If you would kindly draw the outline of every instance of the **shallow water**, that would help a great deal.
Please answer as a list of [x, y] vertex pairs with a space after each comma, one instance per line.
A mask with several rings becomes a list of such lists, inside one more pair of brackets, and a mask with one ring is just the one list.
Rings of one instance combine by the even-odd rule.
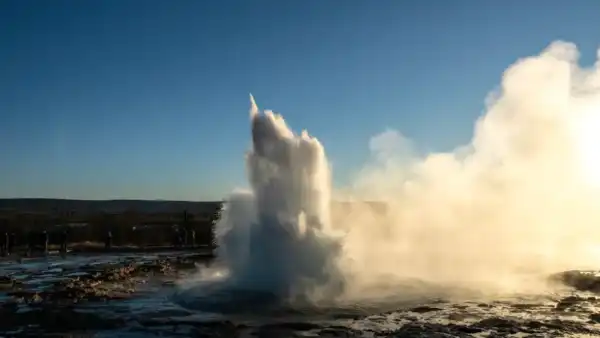
[[[210, 298], [193, 298], [193, 292], [179, 290], [175, 282], [196, 271], [188, 266], [172, 273], [151, 273], [146, 276], [136, 276], [119, 281], [105, 281], [96, 287], [115, 294], [108, 300], [82, 300], [75, 304], [63, 305], [46, 302], [28, 303], [9, 295], [15, 288], [0, 288], [0, 300], [3, 318], [13, 318], [12, 322], [3, 321], [0, 331], [3, 336], [41, 336], [53, 334], [79, 334], [96, 337], [134, 337], [241, 336], [251, 335], [281, 337], [320, 336], [379, 337], [461, 337], [510, 336], [520, 337], [600, 335], [600, 298], [588, 291], [565, 290], [556, 294], [522, 295], [482, 302], [478, 300], [455, 302], [442, 299], [423, 299], [377, 307], [278, 309], [266, 310], [264, 296], [245, 293], [224, 294], [229, 300]], [[173, 252], [156, 255], [136, 255], [126, 254], [112, 255], [55, 257], [26, 259], [20, 264], [7, 261], [0, 262], [0, 274], [14, 278], [19, 284], [18, 289], [48, 294], [56, 282], [85, 276], [108, 266], [153, 262], [167, 257], [185, 259], [187, 254]], [[43, 320], [46, 313], [53, 313], [51, 322]], [[27, 313], [37, 313], [28, 317]]]

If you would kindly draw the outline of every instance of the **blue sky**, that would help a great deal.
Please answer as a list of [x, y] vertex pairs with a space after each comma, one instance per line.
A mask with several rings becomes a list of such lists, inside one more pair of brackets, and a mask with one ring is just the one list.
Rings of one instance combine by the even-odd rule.
[[470, 140], [474, 121], [481, 113], [486, 94], [498, 84], [504, 69], [519, 58], [537, 53], [558, 38], [577, 43], [586, 63], [592, 62], [600, 40], [600, 0], [555, 1], [491, 1], [469, 0], [288, 1], [104, 0], [2, 0], [0, 4], [0, 197], [126, 198], [208, 200], [222, 197], [232, 188], [245, 182], [243, 155], [249, 146], [248, 93], [253, 92], [260, 107], [281, 112], [295, 130], [307, 129], [324, 143], [335, 167], [336, 184], [340, 184], [367, 159], [369, 138], [389, 128], [398, 129], [425, 150], [449, 150]]

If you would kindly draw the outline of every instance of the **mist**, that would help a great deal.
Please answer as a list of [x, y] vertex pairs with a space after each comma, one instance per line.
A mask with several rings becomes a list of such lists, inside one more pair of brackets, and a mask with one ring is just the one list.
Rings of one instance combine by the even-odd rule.
[[488, 96], [484, 114], [475, 122], [472, 140], [449, 153], [434, 153], [415, 158], [411, 143], [399, 131], [388, 130], [371, 140], [372, 161], [357, 174], [349, 193], [340, 193], [336, 197], [355, 201], [372, 200], [383, 202], [387, 207], [385, 212], [376, 212], [366, 205], [356, 205], [335, 216], [333, 223], [347, 231], [340, 262], [357, 294], [367, 286], [371, 289], [381, 280], [391, 283], [413, 278], [450, 286], [460, 286], [491, 293], [539, 290], [544, 281], [541, 276], [567, 269], [596, 268], [600, 262], [600, 76], [599, 63], [587, 70], [579, 66], [577, 46], [558, 40], [537, 55], [518, 60], [504, 72], [499, 88]]
[[[473, 137], [469, 144], [457, 146], [454, 151], [417, 156], [412, 143], [398, 131], [388, 129], [370, 139], [371, 160], [356, 175], [348, 187], [332, 192], [326, 152], [320, 143], [306, 132], [296, 136], [287, 126], [282, 117], [269, 111], [261, 116], [253, 99], [251, 106], [253, 145], [246, 162], [251, 191], [232, 193], [217, 225], [218, 257], [215, 267], [202, 273], [203, 279], [227, 287], [273, 292], [282, 298], [295, 299], [301, 296], [312, 301], [356, 302], [439, 294], [468, 295], [494, 295], [547, 290], [547, 274], [566, 270], [596, 268], [600, 260], [600, 63], [587, 69], [578, 65], [578, 50], [573, 44], [557, 40], [538, 55], [519, 59], [503, 73], [499, 87], [486, 98], [486, 110], [474, 124]], [[340, 205], [339, 200], [353, 203]]]

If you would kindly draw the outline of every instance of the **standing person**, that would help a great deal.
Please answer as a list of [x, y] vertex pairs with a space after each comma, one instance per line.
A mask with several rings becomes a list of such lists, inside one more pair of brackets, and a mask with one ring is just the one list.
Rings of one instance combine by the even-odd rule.
[[26, 236], [27, 238], [27, 250], [26, 254], [27, 256], [31, 256], [33, 252], [33, 250], [37, 241], [37, 237], [35, 232], [31, 230], [29, 231], [28, 231]]
[[16, 247], [16, 236], [15, 232], [11, 232], [9, 238], [8, 250], [12, 253]]
[[11, 247], [11, 243], [10, 236], [9, 232], [5, 232], [4, 236], [5, 248], [5, 252], [6, 256], [9, 256], [11, 254], [12, 250], [10, 249]]
[[192, 229], [191, 232], [191, 246], [194, 247], [196, 246], [196, 233], [194, 229]]
[[132, 229], [132, 234], [133, 234], [132, 238], [132, 242], [134, 246], [138, 248], [142, 248], [144, 244], [142, 236], [143, 236], [143, 230], [142, 226], [134, 226]]
[[112, 247], [112, 232], [109, 230], [105, 239], [105, 248], [106, 250], [110, 250]]
[[182, 246], [183, 242], [183, 235], [181, 229], [178, 227], [176, 231], [177, 237], [177, 247], [180, 248]]
[[42, 236], [43, 242], [44, 255], [48, 255], [49, 243], [49, 234], [47, 230], [44, 230], [43, 233], [43, 238]]
[[66, 254], [67, 253], [67, 249], [68, 235], [67, 229], [64, 229], [61, 233], [60, 247], [60, 251], [62, 254]]
[[186, 227], [183, 227], [182, 232], [182, 237], [183, 235], [182, 242], [182, 243], [184, 247], [188, 245], [188, 232]]
[[8, 254], [8, 236], [2, 236], [2, 238], [0, 238], [0, 255], [5, 256], [9, 255]]
[[179, 233], [179, 229], [176, 227], [173, 228], [173, 233], [172, 244], [174, 247], [178, 247], [179, 245], [180, 236]]

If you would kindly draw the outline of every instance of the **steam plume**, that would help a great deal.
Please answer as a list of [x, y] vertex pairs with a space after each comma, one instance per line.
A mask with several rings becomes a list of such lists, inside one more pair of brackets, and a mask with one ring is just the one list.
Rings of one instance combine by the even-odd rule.
[[[398, 131], [388, 130], [372, 139], [373, 160], [358, 173], [349, 192], [337, 194], [340, 199], [355, 201], [347, 205], [331, 204], [330, 178], [324, 149], [318, 141], [307, 134], [295, 135], [280, 116], [268, 111], [262, 116], [251, 96], [253, 148], [246, 160], [252, 192], [232, 194], [218, 227], [219, 255], [228, 275], [222, 280], [238, 288], [268, 291], [288, 299], [303, 297], [315, 301], [327, 298], [358, 301], [413, 293], [415, 289], [406, 287], [408, 280], [443, 286], [449, 290], [463, 288], [489, 292], [526, 291], [539, 286], [537, 277], [564, 269], [596, 267], [600, 264], [600, 219], [600, 63], [589, 69], [578, 67], [578, 49], [572, 44], [559, 41], [553, 43], [539, 55], [519, 60], [505, 71], [499, 90], [490, 95], [484, 115], [476, 122], [472, 142], [448, 153], [435, 153], [422, 157], [414, 156], [409, 142]], [[376, 208], [364, 200], [379, 201], [384, 208]]]

